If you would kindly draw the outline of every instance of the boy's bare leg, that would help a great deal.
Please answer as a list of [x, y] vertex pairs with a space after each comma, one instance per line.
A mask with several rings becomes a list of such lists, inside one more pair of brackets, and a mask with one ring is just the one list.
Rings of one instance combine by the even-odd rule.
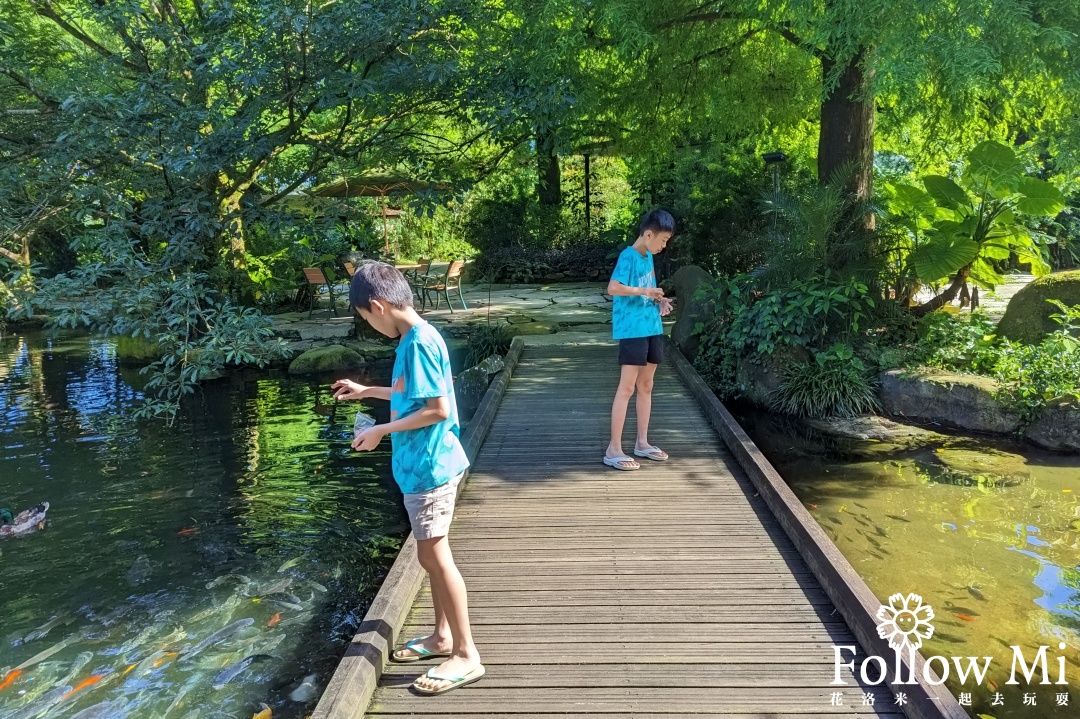
[[655, 375], [657, 368], [657, 364], [649, 364], [644, 367], [640, 367], [636, 382], [637, 438], [635, 448], [639, 450], [645, 450], [651, 448], [648, 439], [648, 430], [651, 413], [651, 398]]
[[[449, 677], [462, 677], [480, 665], [480, 656], [472, 638], [467, 605], [467, 593], [463, 578], [454, 562], [446, 536], [437, 538], [417, 541], [418, 558], [423, 568], [428, 572], [436, 605], [436, 615], [441, 611], [452, 638], [452, 656], [440, 665], [434, 673]], [[437, 689], [450, 683], [425, 676], [417, 680], [417, 684], [426, 689]]]
[[[421, 639], [417, 645], [433, 653], [443, 654], [453, 651], [453, 637], [445, 609], [445, 604], [440, 595], [440, 590], [434, 581], [429, 582], [435, 618], [435, 631], [430, 635]], [[408, 652], [404, 647], [401, 651]], [[419, 550], [419, 539], [418, 544], [418, 556]]]
[[634, 393], [640, 371], [646, 368], [633, 365], [621, 365], [620, 382], [612, 405], [611, 418], [611, 434], [606, 456], [612, 458], [625, 455], [622, 449], [622, 438], [629, 401]]

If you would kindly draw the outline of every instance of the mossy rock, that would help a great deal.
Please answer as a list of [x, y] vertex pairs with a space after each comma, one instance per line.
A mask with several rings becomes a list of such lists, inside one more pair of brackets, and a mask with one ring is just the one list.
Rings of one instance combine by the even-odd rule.
[[986, 448], [970, 449], [959, 447], [942, 447], [935, 450], [934, 458], [937, 462], [951, 470], [976, 477], [988, 477], [993, 479], [995, 484], [1002, 484], [1001, 480], [1016, 480], [1028, 478], [1030, 471], [1023, 456], [996, 450], [987, 450]]
[[161, 358], [160, 350], [157, 344], [145, 339], [122, 335], [116, 337], [116, 355], [118, 363], [122, 365], [137, 366], [147, 365]]
[[997, 327], [997, 334], [1010, 340], [1031, 344], [1038, 344], [1047, 335], [1055, 331], [1060, 326], [1049, 317], [1060, 311], [1046, 300], [1055, 299], [1071, 306], [1080, 304], [1080, 269], [1053, 273], [1035, 280], [1022, 289], [1010, 300], [1005, 313]]
[[293, 360], [289, 367], [289, 373], [294, 374], [315, 374], [358, 370], [364, 367], [366, 363], [364, 357], [357, 352], [341, 345], [329, 345], [308, 350]]

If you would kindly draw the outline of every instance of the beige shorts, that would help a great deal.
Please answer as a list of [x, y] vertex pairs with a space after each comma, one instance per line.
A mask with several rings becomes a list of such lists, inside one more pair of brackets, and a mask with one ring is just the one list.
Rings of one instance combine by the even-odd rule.
[[418, 540], [432, 539], [447, 536], [455, 509], [457, 489], [464, 475], [462, 474], [443, 485], [427, 492], [403, 495], [405, 508], [408, 515], [414, 536]]

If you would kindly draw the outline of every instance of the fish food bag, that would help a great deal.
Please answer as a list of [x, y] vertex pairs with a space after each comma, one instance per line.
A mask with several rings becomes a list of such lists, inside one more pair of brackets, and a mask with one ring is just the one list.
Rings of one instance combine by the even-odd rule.
[[372, 417], [362, 411], [358, 411], [355, 418], [353, 430], [354, 438], [359, 436], [362, 433], [376, 424], [376, 420]]

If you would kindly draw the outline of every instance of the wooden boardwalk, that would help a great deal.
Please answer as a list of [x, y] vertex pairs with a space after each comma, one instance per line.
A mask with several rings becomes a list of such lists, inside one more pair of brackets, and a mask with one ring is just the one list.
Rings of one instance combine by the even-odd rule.
[[[669, 463], [647, 463], [640, 471], [622, 474], [601, 465], [617, 371], [614, 347], [557, 347], [525, 350], [462, 496], [451, 534], [452, 546], [468, 585], [475, 638], [488, 671], [481, 682], [434, 699], [410, 692], [410, 682], [434, 662], [387, 666], [367, 716], [415, 715], [432, 717], [598, 715], [614, 717], [674, 715], [784, 717], [903, 717], [887, 687], [872, 689], [874, 707], [863, 706], [863, 687], [833, 687], [833, 644], [858, 644], [809, 569], [669, 365], [661, 367], [655, 385], [651, 441], [672, 454]], [[425, 584], [399, 636], [407, 639], [431, 632], [432, 612]], [[832, 692], [843, 690], [843, 706], [831, 706]], [[632, 410], [625, 437], [633, 438]]]

